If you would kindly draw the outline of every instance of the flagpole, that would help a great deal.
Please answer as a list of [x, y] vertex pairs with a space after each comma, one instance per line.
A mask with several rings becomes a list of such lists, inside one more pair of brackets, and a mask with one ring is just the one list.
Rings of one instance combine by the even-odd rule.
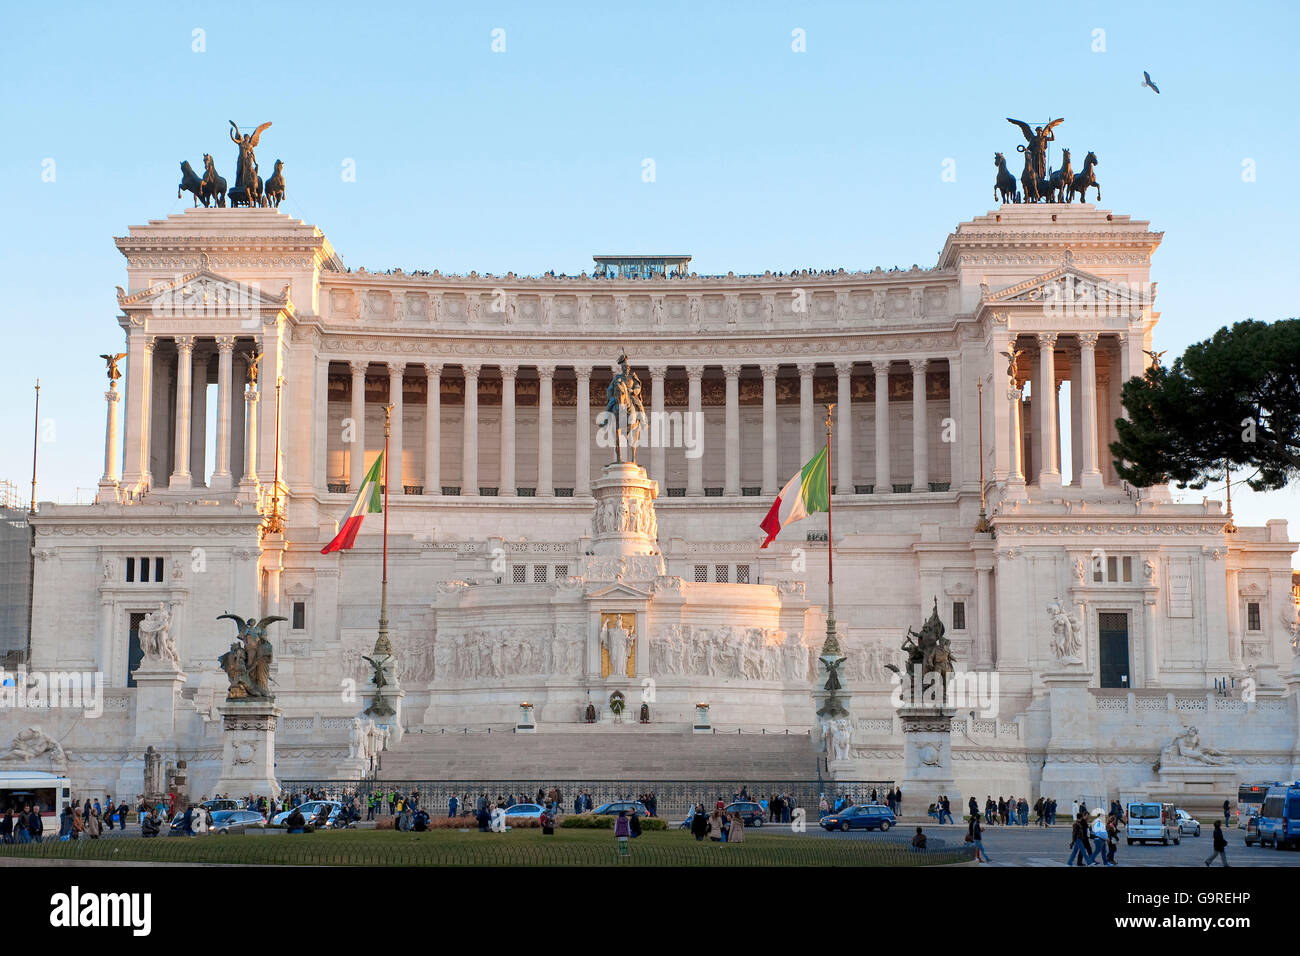
[[381, 601], [378, 638], [375, 647], [375, 655], [391, 655], [391, 647], [388, 636], [387, 595], [387, 542], [388, 520], [389, 466], [389, 449], [391, 433], [391, 415], [394, 405], [390, 403], [385, 405], [385, 439], [383, 469], [384, 477], [383, 534], [382, 557]]
[[40, 392], [39, 379], [36, 379], [35, 390], [35, 403], [33, 437], [33, 453], [31, 491], [31, 497], [29, 509], [29, 514], [36, 515], [36, 490], [37, 460], [39, 429], [39, 402]]
[[826, 484], [827, 496], [828, 533], [828, 610], [825, 642], [822, 651], [822, 656], [833, 655], [837, 656], [841, 653], [836, 636], [836, 625], [834, 609], [833, 572], [833, 556], [834, 548], [833, 539], [832, 490], [831, 477], [833, 469], [832, 464], [832, 446], [833, 412], [836, 403], [826, 405], [827, 415], [825, 420], [826, 432], [827, 466]]

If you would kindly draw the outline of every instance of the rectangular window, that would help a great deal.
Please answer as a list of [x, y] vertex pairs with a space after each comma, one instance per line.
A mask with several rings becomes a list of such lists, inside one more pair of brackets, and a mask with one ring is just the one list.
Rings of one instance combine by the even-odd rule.
[[955, 631], [959, 631], [966, 630], [965, 607], [964, 601], [954, 601], [952, 607], [952, 626]]
[[305, 630], [305, 602], [299, 601], [293, 602], [292, 619], [292, 630]]
[[1122, 558], [1122, 581], [1125, 583], [1132, 583], [1132, 556], [1126, 556]]
[[144, 658], [138, 630], [140, 624], [147, 615], [142, 612], [130, 612], [128, 619], [128, 637], [127, 674], [127, 687], [137, 686], [133, 674]]
[[527, 583], [527, 565], [512, 565], [512, 583], [517, 584]]
[[1109, 556], [1106, 561], [1107, 565], [1107, 582], [1114, 583], [1118, 581], [1118, 559], [1113, 556]]
[[1259, 602], [1250, 602], [1247, 606], [1247, 615], [1248, 619], [1247, 626], [1248, 630], [1253, 631], [1261, 631], [1260, 608]]
[[533, 569], [533, 583], [538, 584], [542, 584], [547, 583], [548, 569], [547, 565], [536, 565]]
[[555, 580], [562, 580], [569, 576], [569, 565], [565, 564], [556, 564], [554, 571]]
[[154, 559], [154, 582], [162, 582], [164, 579], [163, 567], [164, 569], [164, 560], [161, 556]]
[[746, 564], [738, 564], [736, 568], [735, 583], [740, 584], [750, 584], [750, 565]]
[[697, 565], [694, 566], [694, 583], [708, 583], [708, 565]]
[[134, 557], [127, 557], [125, 562], [126, 566], [126, 583], [134, 583], [135, 579], [135, 568], [136, 562]]
[[715, 583], [730, 583], [730, 565], [717, 565], [715, 568]]

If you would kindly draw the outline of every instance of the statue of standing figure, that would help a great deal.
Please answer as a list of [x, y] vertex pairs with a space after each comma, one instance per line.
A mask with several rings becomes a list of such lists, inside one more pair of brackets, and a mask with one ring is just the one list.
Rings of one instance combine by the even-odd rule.
[[1056, 598], [1049, 603], [1047, 610], [1051, 619], [1052, 635], [1052, 649], [1060, 664], [1082, 664], [1081, 622], [1074, 616], [1067, 613], [1060, 599]]
[[251, 617], [245, 620], [227, 612], [216, 619], [233, 619], [238, 629], [237, 637], [226, 654], [221, 655], [219, 662], [229, 681], [227, 700], [251, 698], [273, 700], [274, 696], [269, 689], [272, 646], [265, 633], [268, 624], [288, 619], [277, 615], [266, 616], [259, 621]]
[[147, 613], [137, 628], [140, 642], [145, 661], [168, 661], [179, 663], [179, 656], [171, 632], [173, 617], [172, 609], [164, 602], [159, 602], [158, 608]]
[[624, 461], [622, 449], [626, 445], [628, 452], [627, 462], [635, 463], [636, 447], [645, 417], [641, 383], [638, 377], [630, 368], [626, 354], [620, 354], [618, 361], [619, 370], [612, 378], [606, 390], [606, 412], [613, 417], [615, 436], [616, 463]]
[[611, 677], [625, 677], [628, 652], [628, 634], [617, 617], [611, 623], [606, 623], [602, 629], [601, 636], [601, 643], [608, 653], [610, 672]]
[[238, 126], [234, 121], [230, 121], [231, 128], [230, 137], [239, 149], [236, 161], [236, 183], [228, 192], [231, 206], [242, 205], [262, 205], [262, 181], [258, 173], [254, 150], [258, 145], [261, 133], [272, 125], [271, 121], [261, 124], [250, 134], [240, 134]]

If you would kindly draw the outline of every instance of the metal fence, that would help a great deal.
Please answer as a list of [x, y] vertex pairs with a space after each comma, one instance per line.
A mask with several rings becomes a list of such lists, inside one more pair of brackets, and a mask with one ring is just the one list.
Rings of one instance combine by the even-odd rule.
[[561, 814], [573, 812], [575, 794], [590, 794], [594, 806], [619, 800], [634, 800], [647, 793], [656, 796], [657, 816], [677, 822], [684, 818], [687, 808], [701, 802], [711, 809], [719, 799], [728, 804], [739, 798], [743, 789], [750, 800], [758, 801], [780, 795], [806, 809], [808, 821], [815, 821], [820, 800], [823, 795], [833, 804], [838, 797], [851, 798], [854, 803], [869, 803], [873, 790], [881, 803], [894, 781], [767, 781], [721, 779], [685, 781], [644, 780], [552, 780], [520, 778], [512, 779], [446, 780], [282, 780], [284, 794], [329, 799], [358, 796], [364, 808], [371, 792], [384, 795], [382, 811], [388, 813], [387, 796], [394, 792], [404, 797], [416, 792], [420, 805], [433, 814], [447, 813], [451, 795], [458, 797], [461, 814], [469, 814], [479, 796], [514, 798], [514, 802], [534, 802], [540, 789], [545, 792], [553, 788], [558, 790]]

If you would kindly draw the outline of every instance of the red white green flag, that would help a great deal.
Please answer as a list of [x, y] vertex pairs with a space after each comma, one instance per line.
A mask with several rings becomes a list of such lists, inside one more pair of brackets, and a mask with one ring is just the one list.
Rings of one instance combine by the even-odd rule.
[[760, 525], [767, 536], [760, 548], [766, 548], [786, 525], [802, 519], [813, 513], [829, 511], [828, 448], [824, 446], [784, 487]]
[[353, 505], [334, 539], [321, 550], [322, 555], [352, 548], [365, 515], [383, 513], [383, 496], [381, 490], [381, 478], [384, 456], [381, 452], [366, 474]]

